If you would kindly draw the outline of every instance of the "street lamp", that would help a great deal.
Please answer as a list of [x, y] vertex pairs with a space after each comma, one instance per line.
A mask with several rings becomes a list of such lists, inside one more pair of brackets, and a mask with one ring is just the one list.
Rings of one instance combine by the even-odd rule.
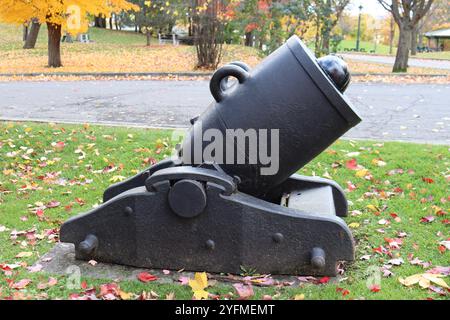
[[360, 48], [360, 34], [361, 28], [361, 15], [363, 7], [364, 6], [360, 5], [359, 8], [358, 26], [357, 37], [356, 47], [356, 51], [359, 52]]

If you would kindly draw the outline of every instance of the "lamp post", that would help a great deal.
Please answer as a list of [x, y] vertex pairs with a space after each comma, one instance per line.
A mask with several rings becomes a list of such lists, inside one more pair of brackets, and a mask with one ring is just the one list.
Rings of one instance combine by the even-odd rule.
[[360, 48], [360, 37], [361, 19], [361, 15], [363, 7], [364, 6], [360, 5], [359, 8], [358, 26], [357, 34], [356, 51], [359, 52]]

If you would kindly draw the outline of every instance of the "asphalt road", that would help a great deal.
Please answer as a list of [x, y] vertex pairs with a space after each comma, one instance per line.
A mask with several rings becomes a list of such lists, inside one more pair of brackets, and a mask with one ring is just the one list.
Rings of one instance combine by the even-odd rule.
[[[207, 81], [87, 81], [85, 82], [10, 82], [0, 83], [0, 119], [13, 120], [37, 120], [59, 122], [96, 123], [145, 126], [150, 127], [189, 127], [189, 119], [201, 113], [212, 100]], [[416, 84], [400, 85], [371, 83], [367, 84], [357, 83], [351, 85], [347, 92], [363, 122], [345, 135], [350, 138], [423, 142], [450, 145], [450, 85]]]
[[[410, 57], [407, 64], [411, 67], [433, 68], [435, 69], [450, 70], [450, 60], [424, 59], [419, 59]], [[343, 53], [342, 56], [347, 59], [361, 61], [365, 62], [386, 64], [393, 65], [395, 61], [395, 57], [385, 56], [369, 55], [355, 54]]]

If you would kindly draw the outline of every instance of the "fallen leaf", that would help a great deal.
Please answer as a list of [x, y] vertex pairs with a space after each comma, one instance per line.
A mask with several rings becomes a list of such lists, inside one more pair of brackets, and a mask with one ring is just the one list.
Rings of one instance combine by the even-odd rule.
[[238, 295], [241, 300], [245, 300], [253, 296], [254, 294], [253, 288], [251, 284], [246, 284], [238, 283], [233, 285], [234, 289], [235, 288]]
[[142, 272], [138, 274], [137, 277], [140, 281], [146, 283], [152, 281], [154, 281], [158, 279], [157, 277], [146, 272]]
[[203, 299], [207, 299], [209, 294], [208, 292], [204, 290], [208, 285], [208, 281], [206, 273], [204, 272], [200, 273], [199, 272], [195, 273], [194, 278], [193, 280], [189, 280], [189, 286], [191, 287], [194, 294], [195, 299], [199, 300]]
[[321, 278], [320, 277], [319, 282], [320, 284], [324, 284], [328, 283], [330, 279], [330, 278], [326, 276]]
[[375, 285], [371, 285], [369, 289], [370, 289], [370, 291], [375, 293], [380, 291], [381, 289], [380, 285], [379, 285], [373, 284]]
[[11, 288], [19, 290], [22, 289], [26, 288], [31, 282], [31, 280], [29, 279], [23, 279], [17, 282], [12, 284]]
[[19, 258], [31, 257], [34, 254], [31, 252], [21, 252], [14, 257]]
[[41, 271], [43, 267], [41, 264], [36, 264], [36, 265], [28, 267], [27, 270], [31, 273], [35, 273]]

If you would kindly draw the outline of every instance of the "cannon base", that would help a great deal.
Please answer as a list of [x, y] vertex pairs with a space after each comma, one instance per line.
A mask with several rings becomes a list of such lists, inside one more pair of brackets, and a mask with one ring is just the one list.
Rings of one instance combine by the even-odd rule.
[[354, 260], [354, 244], [350, 230], [340, 217], [347, 214], [347, 205], [342, 189], [331, 180], [294, 175], [261, 199], [237, 191], [236, 180], [218, 170], [183, 166], [176, 161], [167, 160], [126, 181], [110, 187], [104, 194], [105, 203], [85, 214], [74, 217], [63, 224], [60, 231], [61, 241], [75, 244], [76, 259], [113, 263], [145, 268], [199, 271], [240, 274], [243, 268], [263, 274], [274, 274], [323, 275], [336, 276], [338, 262]]

